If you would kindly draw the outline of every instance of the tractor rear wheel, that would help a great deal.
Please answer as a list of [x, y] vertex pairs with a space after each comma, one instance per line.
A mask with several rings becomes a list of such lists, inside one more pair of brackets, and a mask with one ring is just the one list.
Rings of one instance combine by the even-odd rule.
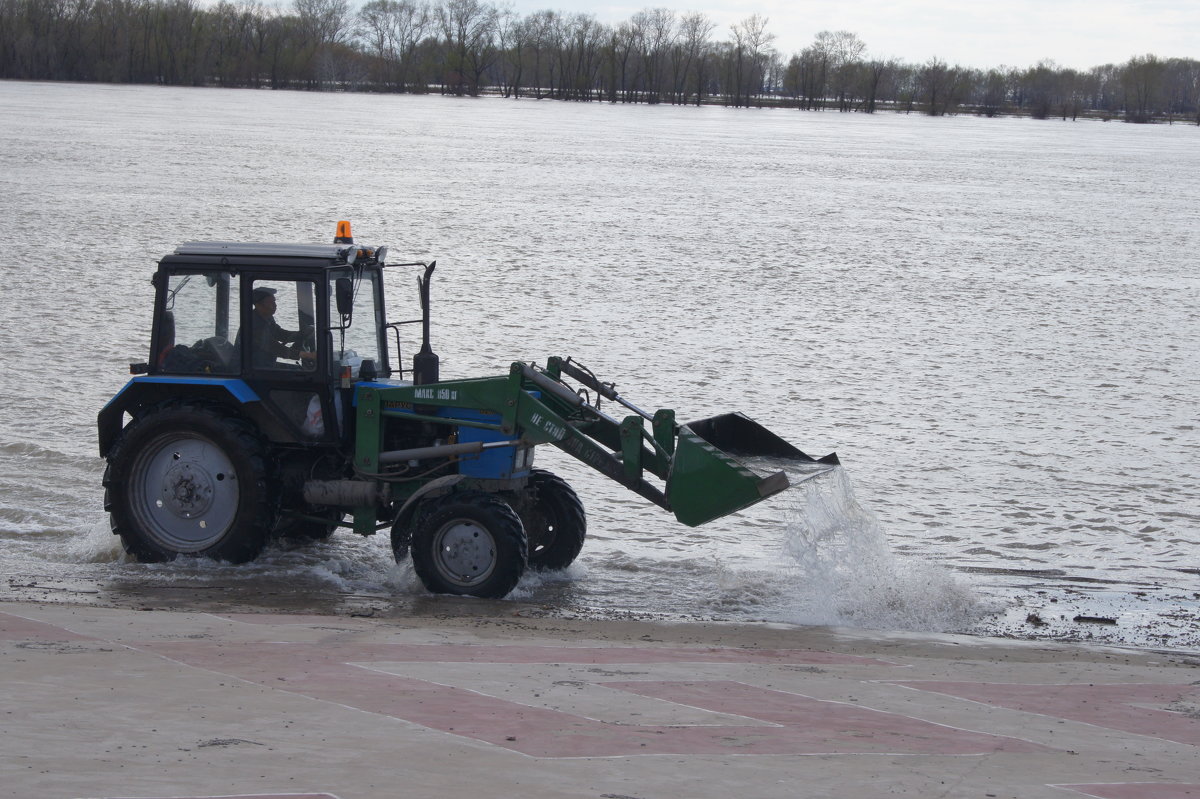
[[498, 598], [505, 596], [517, 585], [527, 565], [527, 543], [521, 520], [508, 504], [496, 495], [473, 491], [454, 493], [432, 501], [419, 515], [411, 540], [411, 553], [414, 569], [428, 590], [432, 592]]
[[565, 568], [574, 561], [582, 549], [586, 535], [586, 518], [583, 506], [577, 495], [567, 482], [553, 473], [539, 469], [533, 469], [526, 487], [511, 503], [522, 519], [528, 540], [529, 551], [528, 558], [530, 567], [537, 570], [556, 570]]
[[268, 476], [266, 446], [249, 425], [215, 406], [171, 401], [141, 415], [126, 427], [110, 454], [104, 478], [105, 500], [113, 531], [119, 535], [127, 552], [146, 562], [168, 561], [180, 556], [204, 556], [239, 564], [254, 559], [266, 544], [275, 521], [274, 495]]

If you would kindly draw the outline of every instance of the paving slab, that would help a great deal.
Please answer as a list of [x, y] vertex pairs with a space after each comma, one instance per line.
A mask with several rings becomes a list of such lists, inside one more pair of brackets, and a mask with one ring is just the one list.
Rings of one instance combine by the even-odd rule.
[[364, 617], [256, 612], [110, 608], [60, 604], [0, 603], [0, 797], [79, 799], [243, 797], [299, 799], [492, 796], [675, 799], [679, 797], [983, 797], [1135, 799], [1200, 798], [1200, 657], [1178, 654], [975, 638], [768, 625], [582, 620], [525, 616], [486, 605], [481, 615]]

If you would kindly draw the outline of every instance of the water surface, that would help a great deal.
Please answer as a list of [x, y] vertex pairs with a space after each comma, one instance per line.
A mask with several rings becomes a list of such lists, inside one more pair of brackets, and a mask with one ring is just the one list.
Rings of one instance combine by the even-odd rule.
[[[344, 535], [305, 549], [276, 548], [248, 568], [193, 561], [155, 567], [125, 562], [103, 515], [94, 415], [127, 378], [127, 363], [146, 358], [153, 263], [180, 242], [197, 239], [323, 241], [348, 217], [360, 240], [389, 245], [394, 259], [437, 259], [434, 337], [446, 377], [504, 374], [512, 360], [573, 355], [643, 408], [674, 407], [684, 420], [740, 409], [816, 456], [836, 449], [844, 469], [743, 513], [694, 530], [546, 447], [540, 463], [571, 480], [589, 512], [590, 542], [568, 574], [526, 579], [512, 599], [559, 613], [632, 613], [1097, 639], [1154, 646], [1199, 647], [1200, 447], [1198, 423], [1200, 132], [1196, 127], [776, 111], [0, 82], [0, 203], [8, 263], [0, 388], [0, 567], [11, 590], [122, 591], [133, 587], [286, 585], [295, 596], [336, 605], [350, 596], [385, 608], [426, 599], [409, 568], [393, 566], [386, 541]], [[396, 316], [417, 308], [412, 274], [391, 286]]]

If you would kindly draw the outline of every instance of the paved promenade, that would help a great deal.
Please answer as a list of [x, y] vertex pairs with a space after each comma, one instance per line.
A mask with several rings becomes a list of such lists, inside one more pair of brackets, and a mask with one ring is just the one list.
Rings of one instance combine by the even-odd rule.
[[400, 797], [594, 797], [598, 799], [965, 797], [1156, 799], [1200, 798], [1200, 659], [1186, 656], [952, 636], [922, 636], [811, 628], [527, 618], [507, 603], [480, 603], [484, 617], [290, 615], [285, 613], [145, 610], [0, 602], [0, 796], [27, 799], [202, 797], [393, 799]]

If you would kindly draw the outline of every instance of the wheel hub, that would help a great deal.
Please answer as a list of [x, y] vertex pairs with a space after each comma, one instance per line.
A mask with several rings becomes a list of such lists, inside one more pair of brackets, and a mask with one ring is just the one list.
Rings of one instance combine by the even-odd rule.
[[458, 521], [448, 525], [441, 531], [438, 549], [438, 565], [445, 576], [457, 583], [464, 585], [476, 583], [486, 578], [494, 568], [496, 556], [495, 547], [491, 537], [482, 527], [467, 521]]
[[[164, 474], [162, 493], [165, 507], [182, 518], [191, 518], [205, 513], [211, 508], [214, 494], [214, 481], [212, 476], [205, 470], [191, 463], [178, 463]], [[218, 481], [224, 478], [222, 474], [217, 476]]]
[[201, 552], [219, 542], [236, 521], [240, 495], [236, 472], [229, 456], [217, 445], [207, 439], [188, 433], [167, 433], [148, 443], [131, 466], [131, 502], [145, 536], [161, 549], [179, 553]]

